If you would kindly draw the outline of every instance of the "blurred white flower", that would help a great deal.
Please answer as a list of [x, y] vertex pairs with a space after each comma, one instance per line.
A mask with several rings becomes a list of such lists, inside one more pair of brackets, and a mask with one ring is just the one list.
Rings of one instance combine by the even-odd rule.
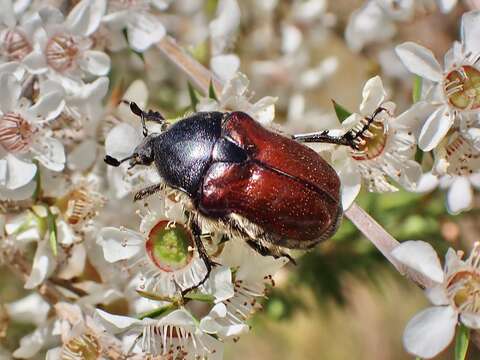
[[445, 257], [445, 263], [443, 271], [437, 254], [429, 244], [422, 241], [407, 241], [396, 247], [392, 252], [392, 256], [406, 267], [411, 274], [419, 273], [430, 280], [432, 284], [425, 289], [425, 294], [434, 306], [420, 312], [410, 320], [405, 329], [403, 340], [406, 350], [410, 353], [423, 358], [433, 358], [447, 347], [453, 339], [458, 322], [472, 329], [480, 329], [480, 302], [479, 291], [480, 287], [479, 276], [480, 244], [476, 243], [468, 259], [462, 260], [463, 252], [456, 252], [450, 248]]
[[216, 18], [211, 21], [209, 25], [212, 57], [210, 61], [210, 66], [213, 72], [223, 81], [227, 81], [236, 75], [240, 65], [240, 58], [235, 54], [226, 52], [232, 45], [238, 28], [240, 24], [241, 15], [239, 6], [236, 0], [222, 0], [218, 2]]
[[422, 77], [426, 86], [432, 84], [423, 99], [412, 107], [413, 116], [417, 121], [413, 130], [417, 133], [419, 147], [426, 152], [435, 148], [446, 135], [455, 122], [462, 122], [464, 114], [477, 113], [480, 109], [480, 88], [476, 85], [480, 77], [480, 71], [476, 63], [480, 54], [480, 46], [478, 40], [478, 34], [480, 30], [480, 11], [466, 13], [462, 16], [461, 35], [461, 43], [455, 42], [453, 47], [445, 56], [444, 69], [442, 69], [430, 50], [412, 42], [406, 42], [396, 47], [397, 54], [409, 71]]
[[63, 78], [79, 80], [89, 75], [98, 76], [106, 75], [110, 69], [110, 58], [104, 52], [92, 49], [93, 41], [89, 36], [96, 31], [100, 24], [100, 20], [105, 10], [105, 1], [82, 0], [72, 9], [65, 19], [59, 10], [49, 7], [42, 8], [38, 13], [43, 25], [34, 33], [33, 51], [23, 59], [23, 63], [31, 74], [43, 75], [61, 82], [64, 87], [68, 87], [68, 80], [63, 82]]
[[403, 114], [394, 118], [395, 103], [385, 101], [386, 94], [380, 77], [377, 76], [367, 81], [362, 92], [363, 100], [360, 106], [360, 114], [354, 113], [342, 123], [341, 133], [351, 130], [359, 133], [369, 123], [368, 130], [356, 140], [359, 150], [355, 150], [345, 147], [338, 147], [332, 155], [332, 162], [337, 171], [342, 182], [342, 201], [344, 209], [348, 208], [354, 200], [360, 190], [362, 180], [367, 181], [368, 191], [385, 192], [398, 190], [386, 180], [387, 175], [409, 190], [414, 189], [422, 173], [420, 165], [413, 160], [416, 147], [415, 139], [410, 129], [404, 125]]
[[235, 77], [229, 80], [224, 86], [217, 100], [209, 98], [202, 98], [195, 109], [198, 111], [242, 111], [248, 114], [263, 125], [268, 125], [273, 122], [275, 114], [275, 106], [276, 98], [270, 97], [265, 97], [252, 104], [248, 92], [249, 79], [242, 73], [237, 73]]
[[135, 353], [139, 353], [163, 357], [167, 354], [173, 358], [179, 358], [188, 360], [201, 359], [221, 360], [223, 357], [223, 343], [208, 334], [204, 333], [199, 327], [197, 321], [184, 307], [170, 312], [166, 315], [158, 319], [145, 318], [141, 320], [135, 318], [110, 314], [101, 310], [97, 310], [98, 318], [105, 327], [112, 333], [128, 333], [124, 338], [124, 342], [129, 342], [126, 348]]
[[26, 99], [21, 97], [22, 85], [11, 73], [0, 73], [0, 91], [3, 95], [0, 101], [0, 191], [4, 188], [11, 190], [16, 190], [28, 184], [35, 175], [37, 166], [31, 160], [37, 159], [41, 164], [53, 171], [60, 171], [64, 168], [65, 156], [62, 143], [48, 135], [50, 130], [44, 126], [58, 116], [64, 107], [63, 94], [61, 87], [52, 82], [45, 82], [40, 90], [40, 95], [36, 103], [32, 104]]
[[2, 2], [2, 12], [0, 15], [0, 56], [7, 61], [20, 61], [32, 51], [33, 38], [36, 31], [41, 25], [41, 22], [38, 16], [22, 15], [26, 8], [30, 5], [30, 1], [11, 1], [7, 0]]
[[362, 7], [354, 11], [351, 15], [348, 22], [345, 33], [345, 37], [348, 45], [353, 51], [360, 51], [364, 47], [372, 43], [383, 42], [392, 38], [397, 32], [396, 22], [406, 22], [412, 20], [416, 12], [423, 10], [427, 12], [434, 10], [436, 6], [444, 13], [450, 12], [456, 4], [458, 0], [366, 0]]
[[158, 42], [165, 36], [166, 31], [160, 20], [153, 11], [152, 7], [162, 11], [166, 9], [171, 1], [155, 0], [129, 1], [127, 2], [119, 0], [108, 0], [106, 13], [103, 17], [102, 22], [106, 24], [110, 30], [109, 39], [110, 43], [109, 46], [111, 50], [116, 51], [125, 48], [127, 45], [125, 41], [123, 31], [125, 30], [128, 41], [128, 45], [135, 51], [142, 52], [148, 49], [149, 47]]
[[104, 360], [121, 356], [122, 354], [122, 344], [115, 336], [108, 334], [102, 326], [93, 317], [88, 315], [83, 312], [80, 306], [64, 302], [60, 302], [55, 305], [57, 320], [53, 330], [53, 335], [60, 335], [61, 341], [61, 346], [52, 348], [47, 351], [46, 359], [50, 360], [71, 359], [88, 359], [92, 358]]

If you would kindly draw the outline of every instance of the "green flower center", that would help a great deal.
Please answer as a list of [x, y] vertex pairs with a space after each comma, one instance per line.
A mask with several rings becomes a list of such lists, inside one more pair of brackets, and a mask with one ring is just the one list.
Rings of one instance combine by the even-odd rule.
[[480, 108], [480, 71], [471, 66], [465, 65], [454, 70], [447, 74], [444, 80], [444, 90], [450, 104], [454, 107], [460, 110], [468, 110]]
[[192, 235], [188, 229], [182, 225], [169, 222], [168, 220], [162, 220], [153, 227], [149, 234], [146, 244], [147, 253], [155, 265], [164, 271], [171, 272], [181, 269], [188, 265], [193, 257], [193, 246], [194, 244]]

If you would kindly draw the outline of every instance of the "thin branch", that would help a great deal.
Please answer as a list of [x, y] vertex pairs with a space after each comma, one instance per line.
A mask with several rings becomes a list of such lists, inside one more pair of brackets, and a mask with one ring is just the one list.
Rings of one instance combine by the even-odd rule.
[[[184, 73], [199, 91], [207, 96], [210, 82], [212, 82], [218, 94], [221, 92], [222, 84], [218, 78], [202, 65], [190, 56], [179, 46], [173, 38], [166, 36], [156, 45], [161, 53]], [[391, 251], [400, 243], [379, 224], [366, 212], [361, 207], [354, 203], [344, 214], [366, 237], [386, 258], [401, 274], [405, 275], [405, 268], [400, 264], [391, 256]], [[416, 276], [414, 281], [424, 288], [429, 282], [421, 277]]]

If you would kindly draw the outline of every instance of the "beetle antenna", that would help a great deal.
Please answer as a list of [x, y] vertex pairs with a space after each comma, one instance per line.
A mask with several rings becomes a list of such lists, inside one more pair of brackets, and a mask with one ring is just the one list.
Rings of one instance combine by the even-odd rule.
[[140, 117], [142, 122], [143, 134], [145, 137], [148, 136], [148, 129], [146, 126], [146, 121], [150, 121], [159, 123], [160, 125], [164, 125], [165, 119], [162, 114], [157, 111], [149, 110], [146, 112], [139, 107], [135, 102], [131, 102], [126, 100], [121, 101], [129, 106], [132, 113]]
[[133, 158], [133, 155], [120, 160], [117, 159], [108, 155], [106, 155], [104, 159], [104, 162], [109, 165], [115, 167], [121, 166], [120, 165], [120, 164]]

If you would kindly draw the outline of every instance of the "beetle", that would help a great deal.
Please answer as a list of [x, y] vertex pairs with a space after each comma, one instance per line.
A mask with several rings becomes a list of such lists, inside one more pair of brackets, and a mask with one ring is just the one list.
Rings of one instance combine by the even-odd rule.
[[[190, 225], [197, 249], [207, 269], [206, 277], [194, 288], [200, 286], [208, 277], [214, 263], [207, 255], [200, 237], [202, 228], [221, 230], [228, 235], [242, 239], [261, 255], [285, 256], [291, 259], [284, 249], [310, 249], [321, 241], [331, 237], [338, 229], [342, 216], [340, 192], [341, 186], [337, 173], [321, 156], [300, 142], [325, 142], [349, 146], [356, 150], [374, 116], [358, 131], [351, 130], [338, 137], [332, 136], [326, 131], [289, 137], [264, 127], [244, 112], [199, 112], [184, 118], [168, 127], [162, 114], [150, 110], [146, 113], [134, 103], [126, 102], [133, 113], [139, 116], [142, 122], [144, 139], [135, 149], [132, 155], [120, 160], [107, 155], [104, 162], [115, 167], [128, 160], [131, 168], [138, 165], [148, 166], [154, 164], [162, 180], [162, 184], [154, 184], [136, 193], [135, 200], [139, 200], [165, 189], [175, 192], [184, 199], [186, 209], [191, 215]], [[149, 134], [145, 121], [154, 121], [161, 125], [162, 132]]]

